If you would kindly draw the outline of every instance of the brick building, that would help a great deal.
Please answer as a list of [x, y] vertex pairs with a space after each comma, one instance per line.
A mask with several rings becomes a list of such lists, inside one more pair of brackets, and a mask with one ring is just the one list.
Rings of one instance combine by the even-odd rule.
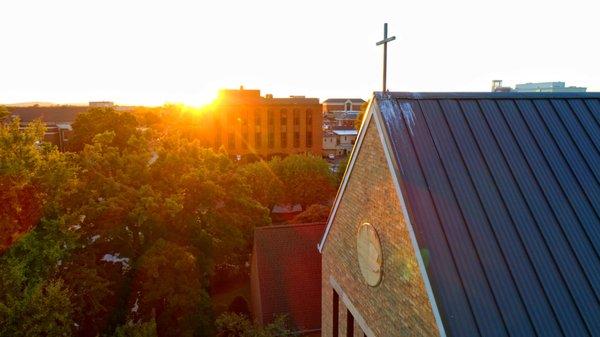
[[356, 119], [359, 114], [361, 106], [366, 103], [363, 99], [357, 98], [332, 98], [330, 99], [326, 99], [323, 103], [323, 113], [325, 121], [325, 128], [331, 129], [334, 127], [353, 127]]
[[20, 117], [21, 127], [25, 127], [31, 122], [35, 120], [39, 120], [45, 124], [46, 130], [44, 137], [46, 141], [50, 142], [56, 145], [61, 151], [65, 149], [72, 130], [71, 125], [79, 113], [89, 110], [87, 106], [74, 106], [66, 105], [64, 106], [39, 106], [17, 107], [7, 107], [12, 116]]
[[600, 93], [385, 93], [377, 93], [371, 103], [319, 247], [322, 257], [322, 336], [600, 336], [600, 233]]
[[312, 153], [321, 156], [322, 136], [322, 108], [318, 98], [307, 98], [303, 96], [291, 96], [287, 98], [275, 98], [271, 95], [261, 96], [259, 90], [248, 90], [242, 88], [238, 90], [221, 90], [218, 98], [210, 107], [205, 116], [203, 137], [207, 143], [217, 148], [223, 147], [229, 154], [241, 156], [251, 154], [267, 157], [300, 153]]

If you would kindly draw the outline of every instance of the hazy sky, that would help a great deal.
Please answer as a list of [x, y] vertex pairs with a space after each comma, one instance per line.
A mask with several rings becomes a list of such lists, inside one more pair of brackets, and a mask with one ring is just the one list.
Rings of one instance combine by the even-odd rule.
[[166, 101], [199, 104], [210, 100], [221, 87], [257, 88], [277, 96], [304, 95], [323, 98], [334, 97], [369, 97], [372, 92], [381, 88], [382, 49], [374, 45], [382, 36], [382, 23], [388, 21], [390, 30], [398, 39], [389, 45], [388, 89], [399, 91], [489, 91], [491, 79], [502, 79], [509, 85], [530, 81], [562, 81], [600, 91], [600, 6], [591, 1], [465, 0], [443, 1], [420, 0], [408, 1], [311, 1], [270, 0], [266, 1], [101, 0], [0, 0], [0, 102], [9, 103], [26, 101], [85, 102], [92, 100], [109, 100], [129, 104], [161, 104]]

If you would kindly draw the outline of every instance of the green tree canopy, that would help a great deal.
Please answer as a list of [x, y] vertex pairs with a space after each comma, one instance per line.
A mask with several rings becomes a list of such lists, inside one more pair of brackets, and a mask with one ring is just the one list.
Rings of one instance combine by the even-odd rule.
[[79, 114], [76, 118], [72, 125], [73, 129], [73, 133], [69, 140], [69, 149], [75, 151], [81, 151], [85, 144], [91, 144], [95, 136], [111, 130], [114, 134], [112, 141], [115, 146], [121, 148], [125, 147], [130, 137], [135, 134], [138, 126], [138, 121], [132, 113], [126, 111], [122, 112], [116, 110], [112, 108], [92, 108], [86, 112]]
[[282, 159], [276, 158], [271, 161], [272, 170], [276, 173], [283, 185], [284, 189], [284, 198], [288, 203], [297, 204], [301, 204], [304, 210], [308, 205], [317, 204], [329, 204], [334, 196], [337, 187], [335, 177], [331, 171], [327, 162], [320, 157], [308, 154], [306, 155], [291, 155]]

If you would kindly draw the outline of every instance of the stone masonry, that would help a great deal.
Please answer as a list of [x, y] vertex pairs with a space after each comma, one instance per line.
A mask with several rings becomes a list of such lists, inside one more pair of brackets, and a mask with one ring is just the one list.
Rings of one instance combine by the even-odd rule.
[[[371, 331], [377, 336], [383, 337], [394, 336], [435, 336], [439, 335], [432, 311], [410, 239], [399, 199], [397, 195], [374, 119], [368, 127], [360, 150], [322, 253], [322, 337], [332, 336], [332, 323], [333, 311], [332, 307], [333, 291], [330, 279], [334, 279]], [[377, 287], [369, 287], [364, 281], [359, 268], [356, 249], [356, 237], [358, 226], [365, 222], [372, 224], [377, 230], [381, 243], [383, 254], [383, 279]], [[339, 310], [339, 336], [346, 336], [346, 309], [340, 293]], [[362, 336], [362, 331], [359, 325], [360, 318], [355, 318], [354, 336]]]

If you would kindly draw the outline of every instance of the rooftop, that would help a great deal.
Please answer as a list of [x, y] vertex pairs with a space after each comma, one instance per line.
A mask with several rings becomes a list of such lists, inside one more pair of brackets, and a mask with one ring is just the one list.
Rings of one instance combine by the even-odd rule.
[[427, 271], [447, 334], [454, 336], [522, 335], [527, 336], [600, 335], [600, 93], [512, 93], [375, 93], [376, 100], [403, 194], [407, 201], [407, 210], [420, 248], [429, 251], [430, 261]]

